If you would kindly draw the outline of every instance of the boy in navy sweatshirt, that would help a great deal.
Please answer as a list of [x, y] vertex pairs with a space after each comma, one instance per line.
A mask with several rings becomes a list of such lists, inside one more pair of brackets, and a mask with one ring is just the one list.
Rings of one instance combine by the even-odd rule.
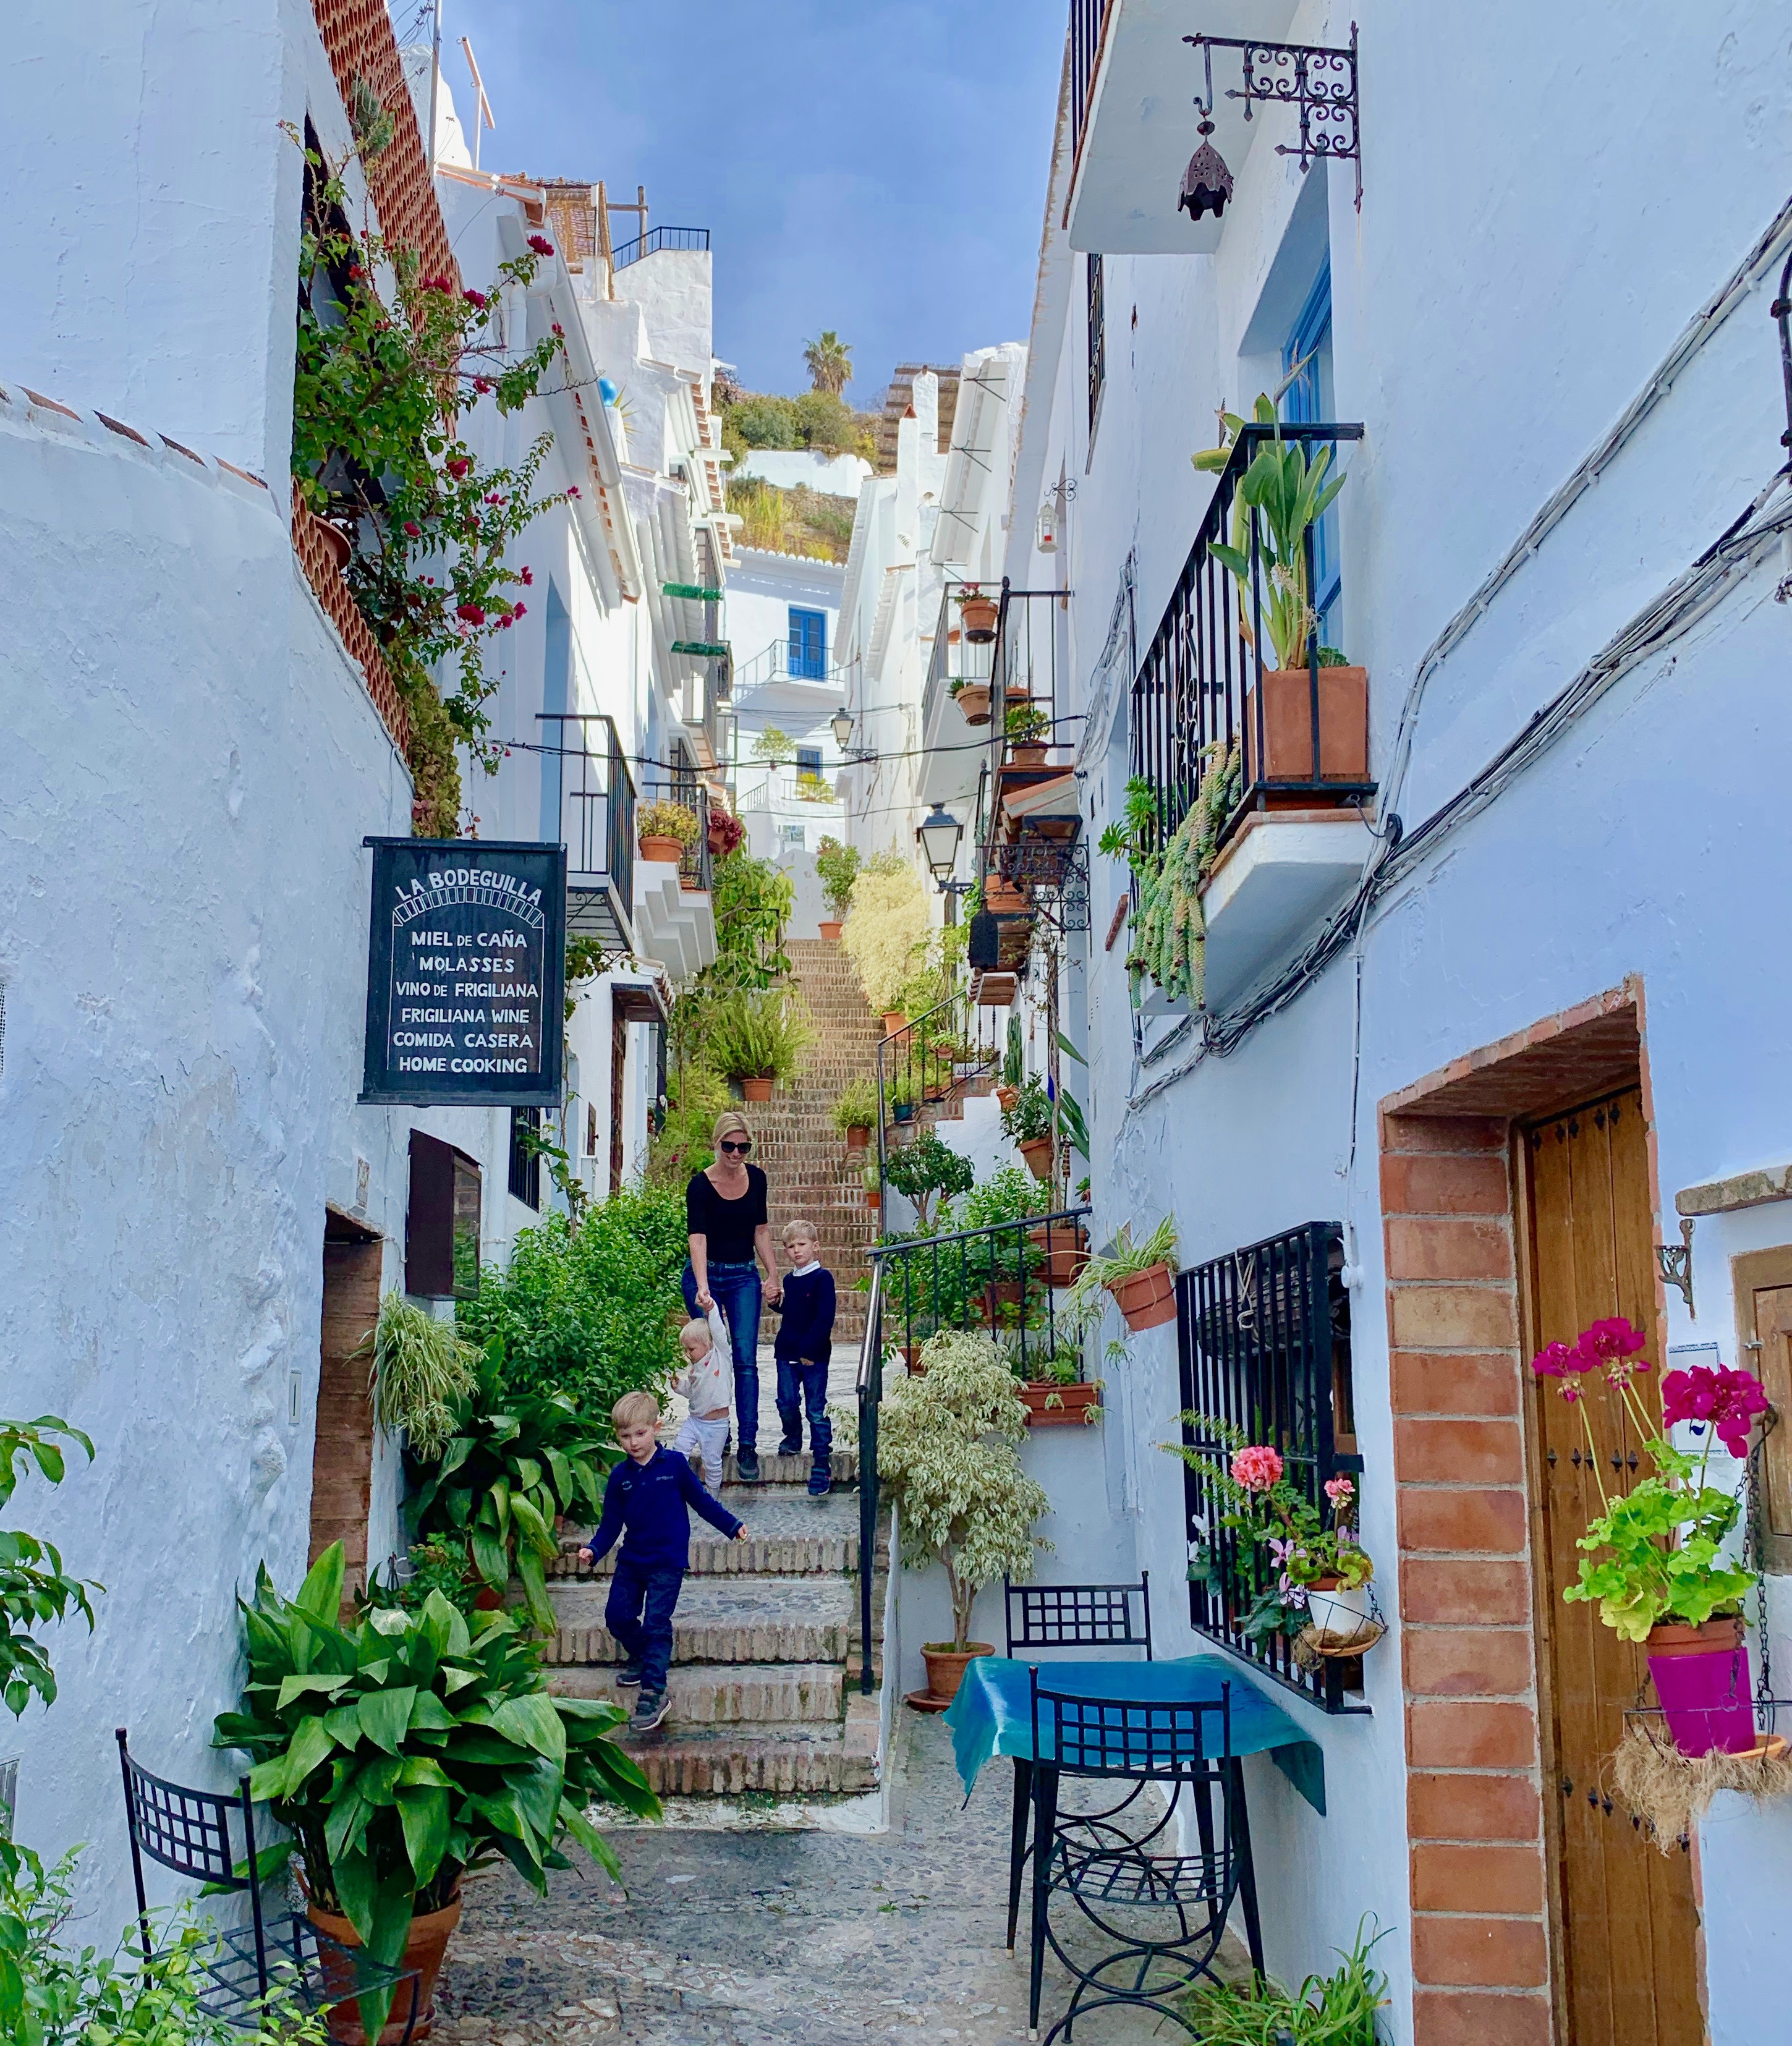
[[782, 1428], [780, 1454], [801, 1455], [803, 1411], [808, 1411], [813, 1465], [807, 1490], [813, 1497], [825, 1495], [831, 1488], [831, 1425], [827, 1415], [827, 1380], [836, 1301], [834, 1277], [820, 1262], [818, 1233], [811, 1222], [797, 1219], [786, 1225], [782, 1239], [793, 1264], [781, 1282], [781, 1323], [774, 1344], [778, 1376], [777, 1403]]
[[662, 1447], [657, 1438], [661, 1412], [655, 1397], [644, 1392], [628, 1394], [612, 1407], [612, 1424], [625, 1457], [609, 1473], [600, 1523], [578, 1555], [587, 1566], [593, 1566], [626, 1531], [606, 1607], [605, 1623], [629, 1659], [617, 1677], [618, 1685], [640, 1687], [630, 1725], [639, 1734], [656, 1728], [666, 1716], [666, 1688], [673, 1643], [673, 1618], [688, 1562], [690, 1507], [733, 1540], [747, 1539], [745, 1526], [709, 1494], [692, 1469], [687, 1457]]

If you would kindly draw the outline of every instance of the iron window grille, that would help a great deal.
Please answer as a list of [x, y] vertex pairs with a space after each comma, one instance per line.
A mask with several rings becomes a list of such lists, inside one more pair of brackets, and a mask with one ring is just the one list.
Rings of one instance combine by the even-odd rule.
[[512, 1107], [508, 1167], [508, 1191], [512, 1195], [538, 1212], [541, 1205], [541, 1155], [527, 1140], [525, 1134], [539, 1137], [541, 1129], [541, 1110], [535, 1106]]
[[[1337, 1473], [1361, 1471], [1354, 1433], [1350, 1377], [1350, 1293], [1342, 1281], [1342, 1234], [1337, 1223], [1316, 1222], [1238, 1250], [1179, 1275], [1176, 1283], [1180, 1387], [1185, 1415], [1222, 1420], [1280, 1453], [1288, 1480], [1315, 1508], [1323, 1508], [1323, 1484]], [[1244, 1619], [1271, 1577], [1269, 1553], [1220, 1525], [1226, 1507], [1215, 1486], [1192, 1465], [1184, 1465], [1191, 1624], [1199, 1631], [1330, 1713], [1362, 1713], [1361, 1659], [1325, 1659], [1315, 1671], [1300, 1668], [1284, 1635], [1252, 1642], [1244, 1634]], [[1184, 1446], [1217, 1453], [1224, 1448], [1218, 1436], [1185, 1417], [1181, 1433]]]
[[1087, 256], [1088, 425], [1091, 439], [1094, 434], [1105, 378], [1105, 299], [1103, 256], [1092, 252]]

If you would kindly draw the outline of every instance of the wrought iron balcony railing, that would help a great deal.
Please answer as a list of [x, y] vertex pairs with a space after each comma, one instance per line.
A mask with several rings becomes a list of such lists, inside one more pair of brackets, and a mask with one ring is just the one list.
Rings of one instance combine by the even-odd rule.
[[[1251, 810], [1361, 804], [1375, 792], [1368, 773], [1366, 680], [1361, 670], [1336, 662], [1322, 638], [1337, 595], [1333, 511], [1304, 527], [1296, 566], [1280, 562], [1271, 515], [1240, 488], [1260, 452], [1273, 444], [1297, 449], [1307, 469], [1325, 450], [1327, 482], [1337, 474], [1340, 446], [1361, 438], [1358, 423], [1247, 425], [1239, 435], [1132, 686], [1133, 771], [1156, 789], [1159, 841], [1167, 840], [1189, 813], [1209, 769], [1225, 777], [1218, 843], [1224, 844]], [[1277, 635], [1287, 644], [1292, 619], [1304, 664], [1284, 669], [1275, 658]], [[1220, 556], [1222, 548], [1245, 569], [1240, 578]]]
[[662, 249], [684, 252], [707, 252], [710, 246], [710, 230], [706, 228], [688, 228], [667, 226], [659, 226], [616, 248], [611, 259], [612, 272]]
[[679, 863], [681, 887], [708, 891], [713, 886], [713, 858], [709, 842], [710, 797], [707, 785], [693, 770], [681, 768], [674, 770], [666, 794], [670, 798], [696, 813], [699, 828], [695, 840], [683, 850]]
[[544, 714], [540, 719], [550, 750], [543, 753], [544, 836], [548, 820], [558, 815], [562, 839], [568, 849], [567, 926], [569, 935], [588, 936], [620, 950], [633, 950], [633, 875], [635, 848], [635, 792], [614, 722], [601, 714]]
[[923, 1128], [929, 1110], [952, 1103], [971, 1083], [987, 1079], [999, 1068], [1004, 1046], [1006, 1014], [975, 1003], [963, 988], [881, 1040], [878, 1049], [877, 1079], [879, 1105], [877, 1144], [880, 1190], [879, 1230], [888, 1227], [888, 1187], [886, 1173], [890, 1152]]

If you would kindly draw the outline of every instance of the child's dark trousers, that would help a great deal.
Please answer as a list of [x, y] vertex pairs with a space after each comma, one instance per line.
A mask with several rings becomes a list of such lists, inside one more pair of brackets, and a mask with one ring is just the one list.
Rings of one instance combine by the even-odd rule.
[[686, 1572], [676, 1565], [645, 1565], [633, 1562], [624, 1554], [617, 1560], [605, 1612], [606, 1626], [630, 1661], [639, 1666], [643, 1693], [664, 1693], [673, 1646], [673, 1617]]

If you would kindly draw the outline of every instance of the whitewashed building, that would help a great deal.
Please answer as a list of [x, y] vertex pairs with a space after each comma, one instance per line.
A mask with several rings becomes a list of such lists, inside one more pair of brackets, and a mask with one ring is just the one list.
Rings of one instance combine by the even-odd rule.
[[[1151, 1576], [1158, 1654], [1234, 1653], [1323, 1752], [1323, 1812], [1265, 1758], [1246, 1765], [1269, 1968], [1288, 1982], [1326, 1967], [1373, 1913], [1400, 2042], [1732, 2046], [1782, 2035], [1792, 1805], [1721, 1796], [1682, 1850], [1659, 1855], [1612, 1792], [1606, 1763], [1645, 1677], [1641, 1657], [1562, 1597], [1589, 1504], [1578, 1421], [1525, 1369], [1535, 1349], [1616, 1313], [1648, 1330], [1651, 1362], [1744, 1365], [1792, 1412], [1778, 1287], [1792, 1280], [1792, 1111], [1781, 1047], [1785, 976], [1771, 937], [1792, 872], [1776, 778], [1790, 741], [1784, 306], [1792, 117], [1783, 10], [1747, 0], [1716, 10], [1493, 9], [1111, 2], [1073, 10], [1001, 567], [1014, 590], [1064, 589], [1052, 768], [1073, 773], [1091, 872], [1087, 936], [1044, 988], [1090, 1056], [1095, 1240], [1176, 1219], [1181, 1317], [1108, 1369], [1103, 1473], [1112, 1531], [1053, 1560], [1060, 1578]], [[1204, 1505], [1161, 1445], [1184, 1407], [1222, 1405], [1247, 1423], [1272, 1410], [1300, 1457], [1358, 1475], [1386, 1639], [1327, 1677], [1263, 1667], [1200, 1578]], [[1314, 537], [1318, 639], [1345, 662], [1264, 683], [1215, 545], [1233, 540], [1235, 480], [1190, 465], [1259, 394], [1347, 480]], [[1129, 1001], [1130, 872], [1091, 848], [1142, 777], [1167, 832], [1187, 815], [1204, 769], [1241, 735], [1244, 759], [1203, 877], [1205, 994]], [[1331, 53], [1307, 73], [1350, 91], [1316, 126], [1343, 152], [1302, 159], [1296, 106], [1246, 99], [1241, 48], [1212, 48], [1213, 134], [1231, 184], [1222, 214], [1180, 206], [1208, 83], [1192, 34], [1269, 37]], [[1763, 1504], [1767, 1639], [1748, 1616], [1754, 1670], [1791, 1658], [1783, 1454], [1769, 1446]], [[889, 548], [848, 581], [867, 639], [914, 574]], [[1256, 1358], [1235, 1384], [1213, 1360], [1254, 1314]], [[1293, 72], [1257, 44], [1257, 83]]]
[[728, 621], [733, 653], [732, 706], [736, 723], [732, 765], [739, 809], [754, 856], [785, 859], [814, 852], [822, 836], [844, 836], [844, 813], [836, 791], [843, 757], [831, 723], [845, 701], [848, 683], [836, 661], [843, 565], [816, 556], [740, 546], [729, 581]]
[[[554, 1199], [505, 1110], [360, 1106], [372, 837], [411, 830], [404, 707], [290, 483], [295, 292], [307, 123], [358, 207], [433, 268], [481, 283], [533, 232], [554, 236], [557, 253], [502, 311], [515, 345], [562, 326], [569, 369], [481, 450], [499, 460], [544, 430], [554, 441], [539, 487], [578, 492], [524, 536], [532, 601], [493, 654], [492, 735], [508, 749], [495, 778], [462, 760], [465, 830], [481, 839], [572, 843], [574, 893], [612, 927], [570, 1026], [564, 1141], [574, 1168], [600, 1198], [636, 1164], [657, 1080], [655, 1027], [669, 983], [714, 948], [707, 895], [639, 862], [620, 798], [594, 849], [570, 827], [581, 791], [697, 786], [714, 761], [704, 641], [714, 600], [667, 589], [719, 585], [728, 550], [709, 395], [709, 254], [675, 245], [607, 263], [601, 291], [557, 230], [558, 189], [472, 172], [446, 149], [433, 189], [400, 60], [383, 14], [328, 1], [211, 24], [199, 55], [184, 25], [134, 0], [113, 0], [75, 50], [41, 9], [10, 23], [13, 61], [0, 87], [0, 166], [17, 200], [2, 235], [17, 284], [0, 308], [0, 542], [10, 598], [0, 640], [0, 1410], [64, 1416], [97, 1446], [58, 1492], [27, 1480], [14, 1500], [17, 1523], [59, 1543], [70, 1569], [106, 1584], [95, 1635], [64, 1626], [52, 1642], [62, 1696], [0, 1736], [21, 1758], [17, 1832], [49, 1854], [82, 1839], [98, 1926], [122, 1922], [129, 1888], [112, 1728], [126, 1724], [145, 1765], [185, 1781], [222, 1780], [208, 1729], [237, 1684], [235, 1601], [263, 1562], [288, 1587], [328, 1539], [345, 1537], [357, 1572], [400, 1546], [398, 1444], [374, 1434], [360, 1348], [383, 1291], [419, 1284], [419, 1164], [446, 1172], [490, 1262]], [[395, 127], [362, 178], [344, 98], [365, 79]]]

